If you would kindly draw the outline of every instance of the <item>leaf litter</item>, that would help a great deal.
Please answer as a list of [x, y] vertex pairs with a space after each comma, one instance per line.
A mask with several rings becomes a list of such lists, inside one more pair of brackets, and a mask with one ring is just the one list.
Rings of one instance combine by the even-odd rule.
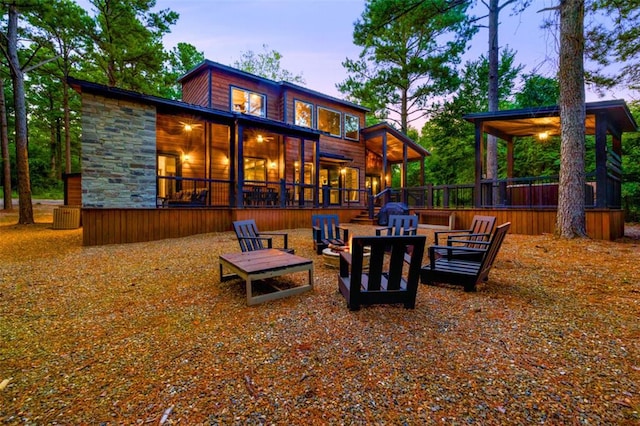
[[[352, 313], [337, 290], [337, 270], [326, 267], [313, 250], [309, 229], [286, 230], [297, 254], [314, 260], [315, 288], [312, 292], [251, 307], [246, 306], [243, 281], [219, 281], [218, 255], [239, 250], [233, 233], [216, 233], [137, 244], [82, 247], [81, 230], [52, 230], [49, 215], [31, 226], [0, 225], [0, 417], [2, 424], [363, 424], [566, 424], [637, 424], [640, 420], [640, 243], [636, 235], [613, 242], [589, 240], [560, 240], [549, 236], [508, 235], [488, 280], [474, 293], [465, 293], [458, 287], [420, 285], [415, 310], [406, 310], [400, 306], [371, 306]], [[373, 227], [352, 225], [354, 235], [373, 234]], [[286, 278], [294, 283], [307, 278], [303, 275]]]

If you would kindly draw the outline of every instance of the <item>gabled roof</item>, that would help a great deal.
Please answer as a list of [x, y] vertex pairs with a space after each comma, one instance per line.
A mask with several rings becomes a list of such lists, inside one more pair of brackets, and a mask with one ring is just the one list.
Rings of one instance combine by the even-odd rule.
[[383, 134], [387, 133], [387, 158], [390, 163], [402, 163], [404, 158], [403, 153], [403, 146], [407, 145], [407, 160], [418, 160], [430, 155], [426, 149], [417, 144], [404, 134], [400, 132], [385, 122], [382, 122], [363, 129], [361, 131], [365, 139], [367, 149], [380, 153], [383, 151]]
[[232, 74], [234, 74], [241, 78], [258, 83], [271, 85], [277, 87], [290, 89], [316, 97], [322, 98], [328, 101], [350, 107], [367, 113], [369, 109], [354, 103], [315, 91], [293, 83], [284, 81], [277, 82], [273, 80], [269, 79], [241, 70], [217, 62], [205, 60], [199, 64], [178, 79], [178, 82], [182, 82], [187, 79], [198, 74], [204, 70], [211, 69], [217, 69]]
[[[485, 132], [504, 139], [513, 136], [533, 136], [545, 131], [550, 135], [560, 135], [560, 109], [558, 105], [541, 107], [468, 114], [462, 117], [473, 124], [482, 123]], [[611, 100], [589, 103], [585, 103], [586, 113], [585, 128], [586, 134], [591, 135], [595, 134], [595, 117], [599, 114], [605, 114], [608, 118], [609, 125], [620, 132], [637, 132], [637, 125], [624, 100]]]
[[81, 80], [70, 77], [66, 80], [70, 86], [79, 93], [85, 92], [99, 95], [110, 98], [128, 100], [154, 106], [165, 112], [176, 112], [199, 115], [214, 122], [231, 124], [235, 121], [251, 126], [258, 127], [284, 134], [317, 140], [321, 132], [316, 130], [268, 119], [240, 113], [205, 107], [180, 101], [149, 95]]

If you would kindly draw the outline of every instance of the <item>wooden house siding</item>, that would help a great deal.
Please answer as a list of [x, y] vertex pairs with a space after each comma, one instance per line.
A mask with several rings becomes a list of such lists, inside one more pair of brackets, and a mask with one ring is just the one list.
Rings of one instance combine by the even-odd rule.
[[211, 126], [211, 177], [213, 179], [230, 179], [229, 141], [230, 139], [230, 130], [229, 126], [213, 124]]
[[[474, 215], [485, 215], [496, 216], [498, 224], [508, 222], [512, 223], [509, 233], [529, 235], [554, 234], [557, 214], [556, 209], [462, 209], [460, 210], [444, 210], [448, 211], [454, 211], [456, 216], [456, 229], [469, 229]], [[585, 215], [587, 235], [591, 238], [605, 240], [614, 240], [624, 236], [624, 211], [607, 209], [588, 209]]]
[[63, 174], [64, 184], [64, 205], [69, 206], [82, 206], [82, 190], [81, 173]]
[[198, 74], [191, 77], [182, 87], [182, 100], [187, 103], [208, 107], [209, 107], [209, 76], [210, 74], [208, 70], [204, 70]]
[[241, 79], [230, 73], [220, 70], [212, 70], [211, 87], [211, 107], [223, 110], [231, 111], [230, 99], [231, 89], [233, 87], [250, 91], [266, 96], [266, 118], [277, 121], [282, 121], [281, 102], [280, 103], [281, 92], [277, 85], [266, 83], [260, 83], [247, 79]]
[[309, 244], [312, 244], [311, 231], [311, 215], [321, 213], [338, 214], [342, 223], [347, 223], [361, 211], [356, 209], [293, 209], [289, 210], [271, 209], [216, 209], [183, 208], [179, 209], [82, 209], [83, 245], [88, 246], [142, 242], [174, 238], [179, 238], [197, 234], [232, 231], [232, 221], [250, 219], [255, 219], [258, 226], [263, 231], [287, 229], [309, 228]]
[[[201, 178], [206, 177], [202, 174], [205, 169], [205, 157], [204, 122], [193, 122], [189, 117], [171, 116], [163, 114], [157, 114], [156, 139], [156, 148], [159, 153], [173, 154], [178, 156], [178, 161], [181, 161], [181, 177], [192, 178]], [[185, 131], [182, 124], [187, 122], [198, 125], [190, 131]], [[183, 155], [188, 155], [188, 161], [182, 161]]]
[[[231, 231], [233, 221], [238, 220], [255, 219], [259, 229], [266, 231], [305, 228], [309, 229], [309, 244], [312, 244], [311, 233], [311, 214], [338, 214], [341, 224], [349, 223], [362, 210], [341, 208], [333, 209], [206, 209], [84, 209], [82, 211], [83, 235], [83, 245], [88, 246], [110, 244], [132, 243], [182, 237], [204, 233]], [[531, 235], [550, 234], [554, 232], [556, 210], [516, 210], [466, 209], [456, 211], [456, 228], [469, 229], [474, 214], [496, 216], [498, 224], [509, 222], [513, 223], [509, 233]], [[586, 212], [587, 233], [592, 239], [613, 240], [624, 236], [624, 212], [620, 210], [590, 210]]]

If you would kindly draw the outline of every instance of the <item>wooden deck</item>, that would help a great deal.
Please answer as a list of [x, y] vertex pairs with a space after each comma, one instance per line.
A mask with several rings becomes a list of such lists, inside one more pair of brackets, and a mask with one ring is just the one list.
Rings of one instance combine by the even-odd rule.
[[[83, 242], [86, 246], [140, 242], [183, 237], [202, 233], [232, 231], [232, 221], [254, 218], [260, 230], [266, 231], [286, 229], [307, 228], [311, 229], [311, 214], [339, 214], [340, 223], [347, 224], [360, 213], [362, 209], [276, 209], [272, 208], [258, 209], [237, 209], [186, 208], [182, 209], [82, 209]], [[456, 211], [456, 228], [464, 229], [470, 226], [472, 218], [475, 214], [496, 216], [498, 224], [512, 222], [510, 232], [515, 234], [536, 235], [554, 232], [556, 213], [555, 209], [464, 209]], [[614, 240], [624, 235], [624, 211], [607, 209], [589, 209], [586, 213], [587, 234], [593, 239]]]

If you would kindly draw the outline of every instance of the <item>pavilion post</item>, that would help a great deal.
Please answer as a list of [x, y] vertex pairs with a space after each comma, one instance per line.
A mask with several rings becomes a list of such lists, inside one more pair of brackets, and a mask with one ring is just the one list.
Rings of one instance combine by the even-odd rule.
[[479, 120], [475, 124], [475, 171], [474, 194], [474, 205], [476, 208], [480, 208], [482, 204], [481, 190], [482, 168], [482, 150], [483, 122]]
[[608, 193], [607, 182], [607, 148], [606, 144], [607, 138], [607, 118], [605, 114], [600, 113], [596, 115], [595, 143], [596, 175], [596, 199], [595, 208], [606, 208], [607, 206]]

